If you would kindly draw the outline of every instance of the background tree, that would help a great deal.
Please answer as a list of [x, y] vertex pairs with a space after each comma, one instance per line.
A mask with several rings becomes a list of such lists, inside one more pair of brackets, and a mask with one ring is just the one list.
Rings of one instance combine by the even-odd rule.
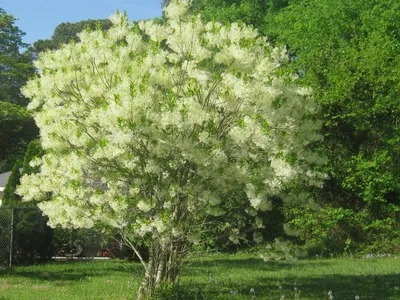
[[[151, 295], [161, 283], [176, 281], [180, 267], [192, 244], [198, 244], [207, 223], [214, 221], [209, 217], [222, 215], [221, 204], [239, 190], [246, 193], [247, 207], [235, 214], [253, 214], [270, 209], [271, 196], [278, 195], [282, 197], [295, 188], [319, 184], [323, 174], [312, 170], [321, 160], [318, 155], [310, 151], [309, 145], [320, 138], [318, 132], [320, 124], [314, 117], [317, 108], [307, 89], [299, 88], [290, 77], [279, 76], [278, 68], [287, 58], [283, 49], [272, 47], [252, 29], [243, 25], [204, 24], [199, 17], [187, 14], [187, 8], [183, 1], [174, 1], [166, 9], [166, 24], [150, 21], [129, 24], [125, 15], [112, 16], [113, 26], [105, 33], [99, 30], [82, 32], [79, 36], [81, 43], [65, 45], [59, 50], [42, 54], [36, 66], [42, 71], [40, 77], [30, 82], [24, 91], [32, 100], [29, 106], [41, 131], [41, 142], [46, 155], [30, 164], [40, 165], [40, 173], [24, 176], [18, 192], [27, 200], [40, 200], [40, 207], [50, 218], [50, 224], [75, 227], [91, 227], [100, 222], [119, 229], [125, 240], [141, 258], [134, 243], [136, 237], [147, 239], [149, 246], [149, 262], [141, 261], [146, 271], [141, 291]], [[263, 227], [262, 220], [257, 219], [257, 227]], [[233, 231], [230, 239], [238, 239]]]
[[[300, 82], [306, 86], [312, 86], [316, 101], [322, 106], [320, 117], [324, 122], [323, 130], [324, 138], [322, 145], [329, 160], [323, 170], [329, 174], [330, 180], [325, 183], [323, 190], [317, 193], [320, 202], [325, 208], [317, 214], [314, 225], [308, 222], [312, 209], [303, 221], [293, 221], [298, 225], [308, 229], [305, 238], [325, 219], [330, 229], [324, 232], [332, 238], [335, 233], [339, 233], [336, 244], [344, 248], [346, 240], [363, 241], [373, 240], [384, 233], [393, 235], [389, 238], [398, 237], [399, 227], [399, 149], [399, 115], [400, 111], [398, 90], [399, 86], [399, 55], [400, 39], [397, 19], [399, 15], [399, 3], [391, 1], [357, 1], [341, 0], [334, 3], [328, 0], [318, 1], [310, 0], [286, 1], [241, 1], [223, 0], [217, 1], [193, 0], [193, 4], [206, 20], [217, 20], [221, 22], [242, 21], [252, 24], [276, 44], [287, 45], [292, 60], [286, 67], [288, 73], [300, 75]], [[240, 5], [247, 5], [252, 8], [245, 10], [239, 9]], [[343, 218], [343, 226], [336, 222], [337, 218]], [[292, 213], [289, 218], [296, 218], [296, 213]], [[339, 208], [345, 209], [347, 213], [343, 214]], [[337, 224], [331, 228], [329, 224]]]
[[25, 153], [25, 154], [22, 167], [23, 167], [23, 173], [26, 174], [38, 173], [39, 171], [39, 167], [37, 166], [31, 166], [30, 163], [35, 160], [39, 159], [44, 155], [44, 151], [41, 146], [39, 138], [30, 142]]
[[21, 198], [19, 195], [15, 194], [16, 187], [20, 184], [21, 173], [22, 163], [21, 161], [17, 161], [12, 170], [9, 178], [6, 185], [3, 193], [2, 204], [3, 205], [8, 207], [12, 207], [15, 206], [21, 202]]
[[[53, 229], [46, 225], [48, 218], [42, 215], [42, 213], [37, 207], [35, 203], [31, 203], [23, 202], [20, 196], [15, 193], [17, 187], [20, 183], [21, 174], [31, 174], [38, 171], [38, 169], [33, 168], [26, 163], [34, 159], [42, 156], [43, 152], [37, 140], [29, 142], [23, 164], [20, 160], [14, 165], [13, 169], [5, 188], [3, 198], [3, 206], [10, 209], [0, 211], [5, 218], [8, 214], [13, 213], [14, 222], [14, 235], [13, 239], [14, 243], [13, 260], [13, 265], [32, 264], [40, 260], [49, 259], [53, 253], [52, 245]], [[8, 229], [0, 232], [3, 238], [7, 240], [10, 233]]]
[[40, 40], [36, 41], [29, 50], [37, 56], [37, 54], [46, 50], [52, 50], [60, 48], [61, 45], [66, 44], [72, 41], [78, 42], [79, 40], [78, 33], [86, 29], [90, 29], [93, 30], [97, 28], [101, 28], [102, 30], [106, 30], [110, 28], [112, 24], [110, 20], [106, 19], [93, 20], [89, 20], [79, 21], [81, 22], [72, 23], [68, 22], [59, 24], [55, 29], [51, 39]]
[[272, 16], [279, 12], [282, 9], [289, 5], [289, 0], [214, 0], [192, 0], [191, 10], [195, 13], [201, 13], [202, 17], [205, 21], [214, 21], [226, 23], [239, 22], [243, 22], [256, 28], [263, 34], [268, 36], [267, 20]]
[[26, 83], [28, 79], [34, 75], [35, 71], [32, 61], [41, 51], [57, 49], [63, 44], [72, 41], [78, 41], [77, 33], [87, 28], [97, 28], [108, 29], [112, 23], [108, 20], [87, 20], [75, 23], [63, 23], [57, 26], [51, 40], [38, 40], [28, 51], [20, 52], [29, 46], [21, 41], [25, 33], [20, 30], [14, 23], [16, 19], [0, 8], [0, 172], [4, 172], [9, 171], [18, 159], [23, 159], [24, 152], [29, 142], [36, 138], [38, 130], [33, 120], [23, 107], [27, 104], [27, 99], [21, 94], [20, 90]]
[[22, 38], [24, 34], [14, 23], [16, 19], [11, 15], [7, 14], [4, 10], [0, 8], [0, 101], [3, 101], [20, 105], [26, 105], [27, 101], [25, 97], [22, 96], [20, 89], [35, 72], [32, 63], [32, 56], [27, 52], [20, 53], [29, 45], [22, 42]]
[[37, 128], [30, 116], [22, 106], [26, 106], [27, 100], [19, 91], [26, 82], [35, 72], [32, 62], [32, 56], [26, 52], [21, 52], [28, 46], [21, 41], [24, 34], [14, 23], [16, 19], [0, 8], [0, 172], [10, 171], [17, 159], [22, 159], [24, 150], [27, 145], [37, 134]]
[[37, 134], [37, 128], [30, 114], [26, 109], [20, 106], [6, 102], [0, 101], [0, 171], [8, 171], [7, 163], [14, 163], [19, 156], [21, 159], [29, 141], [35, 138]]
[[[359, 215], [357, 226], [362, 225], [367, 232], [372, 232], [375, 226], [379, 235], [383, 232], [393, 234], [391, 238], [398, 237], [399, 230], [400, 182], [399, 146], [400, 126], [399, 120], [400, 114], [399, 98], [400, 58], [399, 54], [400, 44], [399, 26], [397, 20], [400, 16], [400, 4], [392, 1], [352, 1], [342, 0], [337, 2], [304, 0], [294, 2], [272, 18], [266, 19], [270, 33], [281, 43], [288, 45], [294, 59], [289, 69], [301, 75], [303, 83], [312, 87], [317, 101], [321, 104], [324, 122], [324, 148], [330, 162], [325, 169], [331, 177], [320, 196], [321, 200], [327, 204], [351, 210]], [[361, 238], [353, 235], [352, 239]], [[372, 239], [368, 235], [363, 238]]]

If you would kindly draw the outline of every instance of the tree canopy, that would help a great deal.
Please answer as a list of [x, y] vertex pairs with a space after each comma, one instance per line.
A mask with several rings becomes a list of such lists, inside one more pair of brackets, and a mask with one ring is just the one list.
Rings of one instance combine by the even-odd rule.
[[399, 98], [400, 58], [399, 54], [400, 46], [399, 24], [397, 20], [400, 16], [400, 3], [393, 1], [353, 1], [341, 0], [334, 3], [327, 1], [304, 0], [295, 2], [275, 16], [269, 23], [269, 30], [279, 43], [287, 44], [294, 59], [290, 69], [303, 75], [302, 81], [313, 88], [316, 99], [323, 107], [325, 142], [325, 148], [331, 162], [329, 171], [345, 190], [349, 190], [365, 201], [385, 201], [385, 196], [391, 192], [400, 193], [399, 160], [400, 113]]
[[4, 172], [10, 170], [18, 157], [21, 158], [24, 150], [30, 140], [36, 136], [37, 129], [30, 115], [24, 107], [27, 103], [27, 99], [22, 94], [20, 90], [27, 80], [34, 75], [35, 71], [32, 61], [32, 56], [23, 49], [28, 46], [21, 41], [24, 34], [14, 23], [16, 19], [11, 15], [7, 14], [4, 10], [0, 8], [0, 170]]
[[[336, 227], [331, 229], [343, 235], [340, 239], [343, 247], [346, 238], [372, 240], [368, 233], [375, 227], [377, 235], [382, 236], [382, 232], [398, 237], [400, 193], [399, 142], [399, 117], [400, 113], [399, 98], [400, 42], [398, 17], [400, 17], [399, 3], [395, 1], [305, 0], [288, 1], [282, 0], [271, 1], [193, 0], [193, 5], [206, 21], [213, 20], [221, 22], [241, 21], [251, 24], [270, 39], [274, 44], [286, 46], [291, 60], [285, 67], [288, 74], [298, 74], [300, 84], [311, 87], [316, 101], [322, 106], [318, 117], [323, 120], [322, 132], [324, 139], [321, 144], [328, 159], [323, 169], [331, 178], [325, 182], [323, 190], [316, 193], [321, 204], [332, 209], [324, 209], [326, 221], [333, 216], [346, 218], [339, 208], [347, 210], [352, 213], [351, 222], [342, 220], [345, 225], [338, 230], [341, 222], [332, 222]], [[308, 217], [299, 223], [311, 224]], [[298, 214], [294, 214], [290, 217], [299, 218]], [[239, 9], [243, 5], [249, 9]], [[318, 215], [314, 211], [308, 215]], [[315, 222], [321, 224], [321, 218]], [[317, 226], [309, 226], [311, 230]]]
[[35, 71], [32, 64], [32, 56], [27, 52], [20, 52], [29, 45], [22, 42], [22, 38], [24, 34], [14, 23], [16, 19], [11, 15], [7, 14], [4, 10], [0, 8], [0, 101], [3, 101], [20, 105], [26, 105], [27, 101], [20, 92], [21, 87], [25, 84], [29, 77], [33, 75]]
[[34, 139], [37, 133], [37, 128], [29, 112], [24, 108], [14, 104], [0, 101], [0, 161], [5, 159], [10, 156], [14, 155], [17, 153], [22, 153], [30, 140]]
[[[271, 196], [279, 195], [289, 200], [307, 201], [297, 194], [294, 199], [289, 192], [298, 186], [319, 185], [324, 175], [313, 169], [323, 160], [308, 147], [319, 139], [320, 122], [313, 115], [319, 110], [308, 89], [299, 87], [293, 77], [280, 75], [279, 67], [288, 59], [283, 48], [274, 48], [252, 28], [237, 24], [226, 26], [216, 23], [203, 23], [199, 17], [188, 14], [186, 1], [174, 1], [165, 9], [166, 23], [161, 25], [154, 21], [128, 23], [126, 15], [118, 14], [112, 17], [113, 26], [106, 32], [100, 30], [84, 31], [79, 34], [80, 42], [63, 45], [58, 51], [44, 52], [36, 63], [41, 76], [29, 82], [23, 93], [32, 100], [29, 106], [41, 131], [41, 142], [46, 155], [33, 161], [31, 166], [40, 166], [40, 173], [23, 176], [18, 192], [27, 200], [40, 201], [39, 207], [50, 217], [50, 224], [77, 227], [90, 227], [99, 222], [119, 229], [127, 242], [140, 256], [133, 242], [136, 238], [145, 238], [150, 244], [150, 258], [148, 263], [142, 260], [146, 273], [142, 289], [150, 293], [163, 281], [175, 281], [182, 260], [193, 244], [200, 243], [201, 233], [210, 216], [222, 215], [221, 203], [228, 199], [246, 200], [236, 214], [253, 214], [271, 209]], [[258, 217], [255, 226], [262, 227], [264, 222]], [[245, 197], [231, 197], [239, 191], [243, 193]]]
[[78, 42], [79, 40], [78, 33], [84, 30], [93, 30], [97, 28], [101, 28], [102, 30], [106, 30], [110, 28], [112, 24], [110, 20], [106, 19], [94, 20], [88, 19], [90, 20], [79, 21], [81, 22], [72, 23], [68, 22], [59, 24], [55, 29], [51, 39], [40, 40], [36, 41], [30, 49], [30, 51], [36, 54], [48, 50], [52, 50], [60, 48], [61, 45], [70, 43], [72, 41]]

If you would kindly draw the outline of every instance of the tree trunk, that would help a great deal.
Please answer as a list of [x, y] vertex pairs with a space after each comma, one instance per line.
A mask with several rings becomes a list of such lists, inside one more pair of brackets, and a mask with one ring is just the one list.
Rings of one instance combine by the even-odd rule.
[[158, 239], [153, 240], [150, 249], [150, 254], [144, 279], [138, 291], [137, 300], [143, 300], [154, 295], [158, 287], [163, 284], [174, 284], [177, 280], [182, 262], [187, 253], [187, 241], [180, 240], [175, 238], [165, 241], [161, 241]]

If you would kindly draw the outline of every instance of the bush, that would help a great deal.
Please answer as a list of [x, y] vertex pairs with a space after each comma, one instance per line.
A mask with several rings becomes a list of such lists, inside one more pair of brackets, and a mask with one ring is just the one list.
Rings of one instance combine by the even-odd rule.
[[4, 190], [3, 194], [2, 205], [6, 206], [13, 207], [17, 205], [21, 202], [21, 198], [17, 195], [16, 196], [15, 191], [17, 186], [20, 182], [21, 174], [20, 170], [22, 167], [22, 162], [18, 160], [13, 167], [9, 178]]
[[8, 265], [9, 263], [9, 256], [10, 236], [10, 231], [11, 217], [10, 210], [2, 208], [0, 208], [0, 265]]
[[37, 167], [32, 167], [29, 165], [32, 160], [38, 158], [42, 157], [44, 154], [44, 152], [38, 139], [34, 140], [34, 141], [30, 142], [25, 153], [24, 159], [23, 162], [23, 173], [26, 174], [30, 174], [39, 172], [39, 168]]
[[13, 264], [18, 265], [27, 265], [50, 259], [53, 254], [53, 248], [51, 247], [51, 243], [53, 235], [53, 229], [52, 229], [46, 225], [47, 218], [43, 216], [40, 210], [35, 207], [22, 207], [14, 209], [14, 232], [15, 250], [13, 254]]
[[[24, 165], [23, 173], [29, 173], [37, 171], [29, 167], [29, 161], [36, 156], [42, 155], [40, 146], [36, 140], [29, 144], [24, 160], [24, 164], [20, 161], [17, 161], [12, 170], [4, 191], [3, 201], [3, 205], [13, 210], [14, 225], [13, 232], [14, 247], [13, 248], [13, 264], [31, 264], [51, 257], [53, 253], [53, 249], [51, 245], [54, 230], [46, 225], [48, 218], [44, 217], [35, 204], [22, 202], [22, 198], [15, 193], [16, 187], [20, 184], [21, 170]], [[1, 240], [8, 240], [10, 235], [10, 229], [1, 232]], [[11, 210], [3, 212], [11, 215]]]
[[279, 261], [283, 260], [288, 261], [295, 261], [299, 259], [307, 256], [307, 252], [301, 247], [291, 242], [291, 241], [280, 238], [277, 238], [274, 242], [269, 244], [265, 245], [263, 249], [259, 250], [261, 258], [265, 261]]
[[394, 253], [400, 246], [392, 241], [400, 241], [400, 225], [398, 221], [400, 216], [400, 208], [393, 204], [382, 203], [375, 208], [373, 214], [371, 214], [371, 209], [367, 209], [356, 211], [350, 209], [330, 207], [325, 207], [318, 210], [304, 209], [292, 209], [288, 212], [289, 224], [290, 228], [295, 232], [297, 238], [305, 247], [310, 255], [321, 255], [326, 256], [331, 255], [350, 254], [354, 254], [358, 252], [365, 253], [365, 249], [369, 249], [374, 253]]
[[362, 230], [358, 217], [352, 210], [340, 208], [322, 208], [318, 210], [306, 209], [292, 209], [289, 213], [292, 218], [288, 225], [294, 227], [297, 236], [302, 242], [310, 255], [325, 255], [340, 254], [347, 250], [350, 251], [349, 247], [359, 240], [359, 234]]

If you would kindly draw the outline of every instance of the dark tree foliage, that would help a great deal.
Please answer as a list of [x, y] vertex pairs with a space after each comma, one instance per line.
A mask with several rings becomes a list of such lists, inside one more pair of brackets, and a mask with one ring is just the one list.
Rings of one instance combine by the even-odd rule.
[[[274, 197], [270, 198], [272, 209], [267, 211], [259, 211], [253, 215], [246, 213], [239, 215], [235, 212], [242, 210], [246, 206], [247, 198], [243, 190], [238, 190], [224, 195], [224, 201], [220, 204], [219, 209], [222, 215], [216, 216], [209, 216], [202, 229], [201, 247], [218, 251], [227, 252], [234, 252], [238, 250], [245, 249], [255, 245], [259, 242], [272, 242], [277, 238], [285, 235], [283, 228], [284, 217], [282, 211], [283, 204], [280, 198]], [[263, 219], [263, 226], [256, 226], [256, 218]]]
[[35, 72], [32, 62], [32, 56], [27, 52], [20, 52], [29, 45], [22, 42], [22, 38], [25, 33], [20, 30], [14, 23], [16, 19], [11, 15], [7, 14], [4, 10], [0, 8], [0, 101], [3, 101], [20, 105], [27, 105], [27, 99], [21, 95], [20, 89]]
[[39, 172], [39, 168], [37, 167], [31, 167], [29, 164], [33, 159], [40, 158], [44, 155], [44, 151], [41, 146], [40, 141], [41, 140], [36, 139], [29, 143], [29, 144], [25, 153], [25, 155], [23, 163], [23, 173], [26, 174], [30, 174]]
[[326, 170], [332, 178], [326, 187], [330, 194], [325, 194], [325, 199], [347, 208], [360, 209], [370, 206], [372, 214], [379, 218], [380, 205], [399, 204], [400, 182], [400, 108], [399, 104], [400, 72], [400, 37], [399, 33], [400, 3], [395, 1], [356, 1], [342, 0], [333, 2], [326, 0], [304, 0], [297, 1], [268, 21], [269, 29], [278, 42], [289, 46], [289, 50], [294, 59], [289, 69], [300, 74], [305, 85], [312, 86], [317, 100], [321, 105], [322, 109], [321, 117], [324, 121], [325, 151], [329, 158], [329, 163]]
[[192, 0], [192, 11], [195, 13], [199, 12], [206, 21], [216, 21], [224, 23], [239, 22], [243, 22], [249, 25], [252, 25], [263, 33], [266, 34], [265, 25], [265, 19], [274, 14], [289, 4], [289, 0]]
[[5, 172], [10, 170], [17, 160], [22, 158], [25, 148], [29, 141], [36, 137], [38, 131], [31, 117], [23, 107], [27, 104], [27, 99], [21, 95], [20, 89], [24, 86], [26, 82], [35, 72], [32, 61], [32, 56], [27, 52], [22, 52], [28, 45], [22, 42], [22, 38], [24, 34], [14, 23], [16, 19], [11, 15], [7, 14], [4, 10], [0, 8], [0, 171]]
[[79, 41], [77, 34], [84, 30], [89, 29], [93, 30], [100, 27], [101, 29], [106, 30], [111, 27], [111, 22], [107, 19], [102, 19], [100, 20], [86, 20], [74, 23], [61, 23], [56, 27], [51, 39], [41, 40], [36, 41], [30, 49], [30, 51], [36, 55], [43, 51], [47, 50], [51, 50], [58, 49], [61, 45], [74, 41], [76, 42]]
[[41, 211], [36, 207], [19, 207], [14, 209], [14, 238], [15, 250], [13, 257], [13, 265], [28, 265], [47, 260], [51, 258], [54, 252], [51, 245], [53, 234], [53, 229], [47, 226], [47, 218], [43, 216]]
[[246, 22], [256, 27], [275, 44], [286, 46], [292, 59], [290, 63], [284, 67], [288, 73], [297, 74], [305, 86], [312, 86], [316, 101], [321, 105], [320, 119], [324, 121], [323, 132], [325, 139], [321, 146], [329, 160], [322, 169], [331, 177], [316, 195], [323, 209], [317, 212], [308, 209], [303, 218], [300, 209], [286, 214], [301, 231], [299, 236], [304, 240], [325, 240], [338, 245], [342, 250], [354, 242], [361, 243], [371, 241], [383, 235], [391, 239], [399, 238], [400, 192], [400, 59], [400, 5], [398, 1], [362, 0], [276, 0], [272, 1], [252, 0], [193, 0], [193, 10], [202, 14], [203, 19], [224, 22]]
[[[25, 108], [11, 103], [0, 101], [0, 162], [13, 157], [18, 157], [22, 156], [27, 146], [27, 144], [37, 136], [38, 130], [32, 118]], [[0, 166], [1, 171], [9, 171], [5, 169]]]
[[[53, 229], [47, 226], [47, 217], [43, 216], [41, 211], [37, 208], [35, 203], [29, 202], [22, 202], [21, 197], [15, 194], [16, 188], [20, 182], [22, 172], [27, 174], [39, 171], [29, 166], [29, 163], [33, 158], [41, 156], [43, 151], [38, 140], [30, 142], [23, 163], [19, 160], [14, 166], [4, 191], [3, 200], [3, 205], [8, 208], [13, 209], [14, 229], [13, 227], [14, 238], [13, 264], [17, 265], [34, 263], [38, 261], [50, 258], [54, 252], [52, 247]], [[11, 231], [2, 229], [0, 238], [8, 239]], [[11, 210], [3, 210], [1, 214], [11, 214]]]
[[21, 202], [21, 197], [16, 194], [15, 193], [16, 188], [20, 183], [21, 173], [22, 163], [21, 161], [17, 161], [12, 170], [9, 178], [3, 192], [2, 205], [9, 207], [11, 207], [18, 206]]

